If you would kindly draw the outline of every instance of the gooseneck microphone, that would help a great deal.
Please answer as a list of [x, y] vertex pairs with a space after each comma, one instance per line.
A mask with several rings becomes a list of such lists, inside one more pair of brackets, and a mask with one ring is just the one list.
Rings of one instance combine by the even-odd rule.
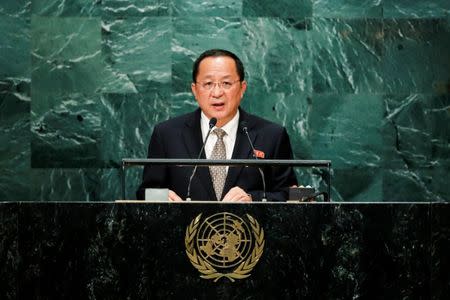
[[[258, 157], [256, 156], [254, 147], [252, 142], [249, 136], [248, 130], [248, 126], [246, 121], [242, 121], [240, 124], [240, 127], [241, 129], [245, 134], [251, 147], [253, 155], [252, 155], [257, 161], [258, 159]], [[257, 168], [261, 176], [263, 185], [263, 193], [262, 202], [266, 202], [267, 201], [266, 194], [266, 185], [264, 173], [260, 167]]]
[[[201, 159], [200, 158], [203, 152], [207, 141], [213, 128], [216, 124], [217, 123], [217, 119], [215, 118], [211, 118], [209, 122], [209, 129], [204, 142], [200, 151], [197, 159]], [[197, 169], [198, 165], [195, 165], [192, 173], [189, 179], [189, 181], [187, 191], [186, 201], [191, 201], [190, 192], [192, 181]]]

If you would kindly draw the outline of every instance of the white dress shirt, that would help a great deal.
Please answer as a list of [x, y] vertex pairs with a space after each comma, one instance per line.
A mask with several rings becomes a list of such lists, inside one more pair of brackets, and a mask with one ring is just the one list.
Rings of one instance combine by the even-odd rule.
[[[239, 118], [239, 109], [235, 116], [226, 124], [220, 128], [226, 132], [226, 134], [223, 139], [225, 145], [226, 151], [226, 159], [231, 159], [235, 144], [238, 126]], [[205, 146], [205, 155], [208, 160], [211, 156], [212, 150], [217, 140], [217, 136], [212, 132], [216, 128], [215, 126], [212, 130], [207, 142]], [[205, 141], [209, 128], [209, 123], [210, 119], [208, 119], [206, 115], [201, 111], [201, 126], [203, 142]], [[228, 166], [227, 169], [228, 172]]]

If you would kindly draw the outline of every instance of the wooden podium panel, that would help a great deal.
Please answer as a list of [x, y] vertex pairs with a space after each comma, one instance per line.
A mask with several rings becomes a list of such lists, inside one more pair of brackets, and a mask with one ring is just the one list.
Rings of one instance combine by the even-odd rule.
[[[2, 220], [0, 258], [1, 268], [0, 299], [172, 299], [176, 298], [191, 299], [354, 299], [447, 299], [450, 291], [448, 248], [450, 244], [450, 206], [446, 204], [381, 203], [373, 204], [328, 203], [296, 204], [274, 203], [236, 204], [211, 203], [29, 203], [0, 203], [0, 216]], [[225, 268], [213, 267], [213, 272], [206, 263], [215, 255], [215, 264], [228, 254], [224, 265], [241, 259], [247, 266], [237, 270], [241, 263]], [[187, 244], [195, 246], [196, 261], [187, 255]], [[232, 224], [229, 231], [220, 225], [223, 215], [225, 222]], [[251, 275], [246, 278], [234, 278], [231, 274]], [[193, 266], [203, 264], [204, 274]], [[189, 232], [203, 240], [189, 239]], [[200, 278], [206, 274], [214, 274], [212, 279]], [[248, 242], [247, 248], [243, 247], [244, 240]]]

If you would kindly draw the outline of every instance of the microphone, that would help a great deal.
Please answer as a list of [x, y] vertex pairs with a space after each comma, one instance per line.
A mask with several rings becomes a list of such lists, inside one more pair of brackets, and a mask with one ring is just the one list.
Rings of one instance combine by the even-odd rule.
[[[245, 134], [251, 147], [253, 155], [252, 155], [257, 161], [258, 159], [258, 157], [256, 156], [254, 147], [252, 142], [249, 136], [248, 130], [248, 126], [246, 121], [242, 121], [240, 124], [240, 127], [241, 129]], [[261, 176], [263, 184], [263, 193], [262, 202], [266, 202], [267, 201], [266, 194], [266, 185], [264, 173], [260, 167], [257, 168]]]
[[[216, 124], [217, 123], [217, 119], [213, 117], [213, 118], [210, 119], [209, 125], [209, 129], [204, 142], [201, 149], [197, 159], [201, 159], [200, 158], [204, 150], [204, 148], [211, 132], [213, 128]], [[192, 173], [189, 179], [189, 181], [187, 191], [186, 201], [191, 201], [190, 192], [192, 181], [198, 167], [198, 165], [195, 165]]]

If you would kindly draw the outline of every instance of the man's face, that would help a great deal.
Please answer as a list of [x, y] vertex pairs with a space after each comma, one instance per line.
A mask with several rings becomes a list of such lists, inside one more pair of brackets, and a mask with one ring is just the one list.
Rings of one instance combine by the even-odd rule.
[[191, 88], [194, 95], [201, 109], [208, 118], [216, 117], [218, 121], [216, 126], [221, 127], [233, 118], [237, 111], [247, 86], [245, 81], [240, 82], [236, 67], [235, 61], [231, 58], [226, 56], [220, 56], [218, 57], [207, 57], [201, 61], [196, 79], [196, 83], [192, 83]]

